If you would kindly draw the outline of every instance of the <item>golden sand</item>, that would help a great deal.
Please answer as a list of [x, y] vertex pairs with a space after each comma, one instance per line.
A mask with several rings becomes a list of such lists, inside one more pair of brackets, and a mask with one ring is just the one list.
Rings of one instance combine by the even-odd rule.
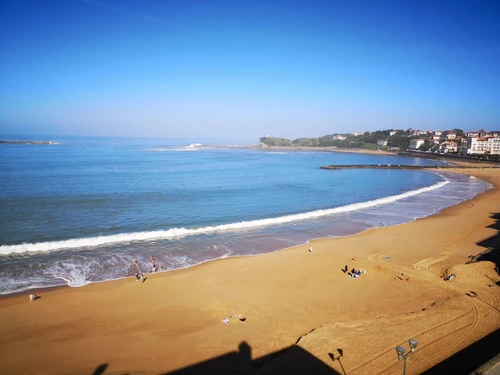
[[[407, 374], [420, 374], [500, 327], [500, 285], [494, 263], [488, 261], [487, 247], [499, 242], [500, 191], [496, 188], [434, 216], [398, 226], [370, 230], [348, 237], [315, 240], [309, 244], [264, 255], [218, 260], [188, 269], [150, 275], [144, 284], [133, 278], [94, 284], [79, 288], [62, 287], [38, 292], [40, 299], [30, 302], [27, 293], [0, 299], [0, 374], [130, 374], [207, 373], [274, 374], [278, 373], [383, 374], [401, 374], [403, 363], [398, 361], [395, 348], [398, 344], [407, 347], [407, 339], [418, 339], [418, 349], [409, 357]], [[497, 187], [500, 183], [500, 169], [456, 171], [487, 179]], [[351, 279], [341, 270], [345, 267], [366, 270], [358, 279]], [[443, 276], [456, 275], [453, 280], [444, 281]], [[480, 261], [467, 264], [471, 256]]]

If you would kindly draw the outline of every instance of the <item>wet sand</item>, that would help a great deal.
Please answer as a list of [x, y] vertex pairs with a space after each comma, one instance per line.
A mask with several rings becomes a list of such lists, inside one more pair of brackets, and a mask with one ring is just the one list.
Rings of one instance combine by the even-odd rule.
[[[413, 338], [419, 341], [416, 351], [408, 357], [407, 374], [420, 374], [498, 329], [500, 325], [500, 278], [487, 247], [499, 247], [500, 191], [496, 188], [434, 216], [398, 226], [370, 230], [348, 237], [315, 240], [309, 244], [264, 255], [217, 260], [188, 269], [148, 275], [144, 284], [132, 278], [89, 285], [81, 288], [62, 287], [36, 292], [42, 297], [30, 303], [29, 292], [0, 299], [0, 374], [185, 374], [190, 373], [237, 374], [401, 374], [403, 365], [397, 358], [395, 347], [401, 345], [408, 349], [407, 339]], [[500, 169], [461, 169], [456, 171], [485, 179], [500, 187]], [[354, 280], [341, 270], [346, 266], [367, 271]], [[443, 280], [452, 273], [457, 276], [451, 281]]]

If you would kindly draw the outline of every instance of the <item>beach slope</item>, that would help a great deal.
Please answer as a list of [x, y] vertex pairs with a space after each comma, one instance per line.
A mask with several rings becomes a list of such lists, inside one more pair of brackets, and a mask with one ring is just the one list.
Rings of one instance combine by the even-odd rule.
[[[401, 374], [403, 363], [398, 361], [395, 348], [398, 344], [408, 349], [407, 339], [418, 340], [418, 348], [407, 360], [407, 374], [420, 374], [500, 328], [500, 279], [498, 273], [498, 252], [500, 221], [500, 191], [494, 188], [469, 201], [447, 209], [437, 215], [398, 226], [370, 230], [348, 237], [315, 240], [309, 244], [264, 255], [218, 260], [188, 269], [149, 275], [144, 283], [131, 278], [74, 288], [65, 287], [35, 292], [42, 297], [29, 302], [29, 293], [0, 298], [0, 373], [5, 374], [226, 374]], [[461, 169], [456, 171], [485, 179], [500, 187], [500, 170]], [[347, 274], [353, 269], [363, 271], [356, 279]], [[471, 362], [472, 370], [479, 366]]]

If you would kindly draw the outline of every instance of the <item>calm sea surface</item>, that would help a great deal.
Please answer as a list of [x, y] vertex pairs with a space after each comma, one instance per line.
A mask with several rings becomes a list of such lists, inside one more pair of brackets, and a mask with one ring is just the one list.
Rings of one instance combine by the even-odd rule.
[[217, 258], [264, 253], [304, 243], [313, 238], [349, 235], [369, 228], [400, 224], [433, 214], [447, 207], [471, 198], [491, 186], [482, 180], [451, 174], [422, 171], [382, 170], [321, 170], [319, 166], [334, 164], [403, 164], [424, 165], [443, 164], [437, 161], [397, 156], [312, 152], [282, 152], [237, 148], [198, 148], [165, 140], [81, 138], [61, 139], [45, 138], [59, 143], [51, 145], [18, 145], [0, 144], [0, 295], [36, 288], [63, 285], [80, 286], [93, 282], [132, 276], [136, 271], [131, 259], [136, 258], [139, 272], [150, 272], [152, 255], [163, 271], [186, 267]]

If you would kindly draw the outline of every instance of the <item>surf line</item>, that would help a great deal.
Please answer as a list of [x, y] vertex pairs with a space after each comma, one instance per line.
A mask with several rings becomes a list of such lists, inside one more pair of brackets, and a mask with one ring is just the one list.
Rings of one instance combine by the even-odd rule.
[[107, 244], [140, 241], [179, 238], [203, 234], [208, 234], [232, 231], [290, 223], [296, 221], [318, 218], [335, 214], [355, 211], [380, 205], [392, 203], [402, 199], [428, 192], [441, 188], [450, 182], [446, 180], [431, 186], [410, 191], [397, 195], [385, 197], [370, 201], [350, 204], [345, 206], [273, 218], [261, 219], [214, 226], [195, 228], [174, 228], [166, 230], [118, 234], [114, 235], [92, 237], [88, 238], [80, 238], [67, 240], [35, 243], [26, 243], [15, 245], [6, 245], [0, 246], [0, 255], [16, 254], [31, 252], [46, 252], [64, 249], [72, 249], [84, 247], [96, 247]]

